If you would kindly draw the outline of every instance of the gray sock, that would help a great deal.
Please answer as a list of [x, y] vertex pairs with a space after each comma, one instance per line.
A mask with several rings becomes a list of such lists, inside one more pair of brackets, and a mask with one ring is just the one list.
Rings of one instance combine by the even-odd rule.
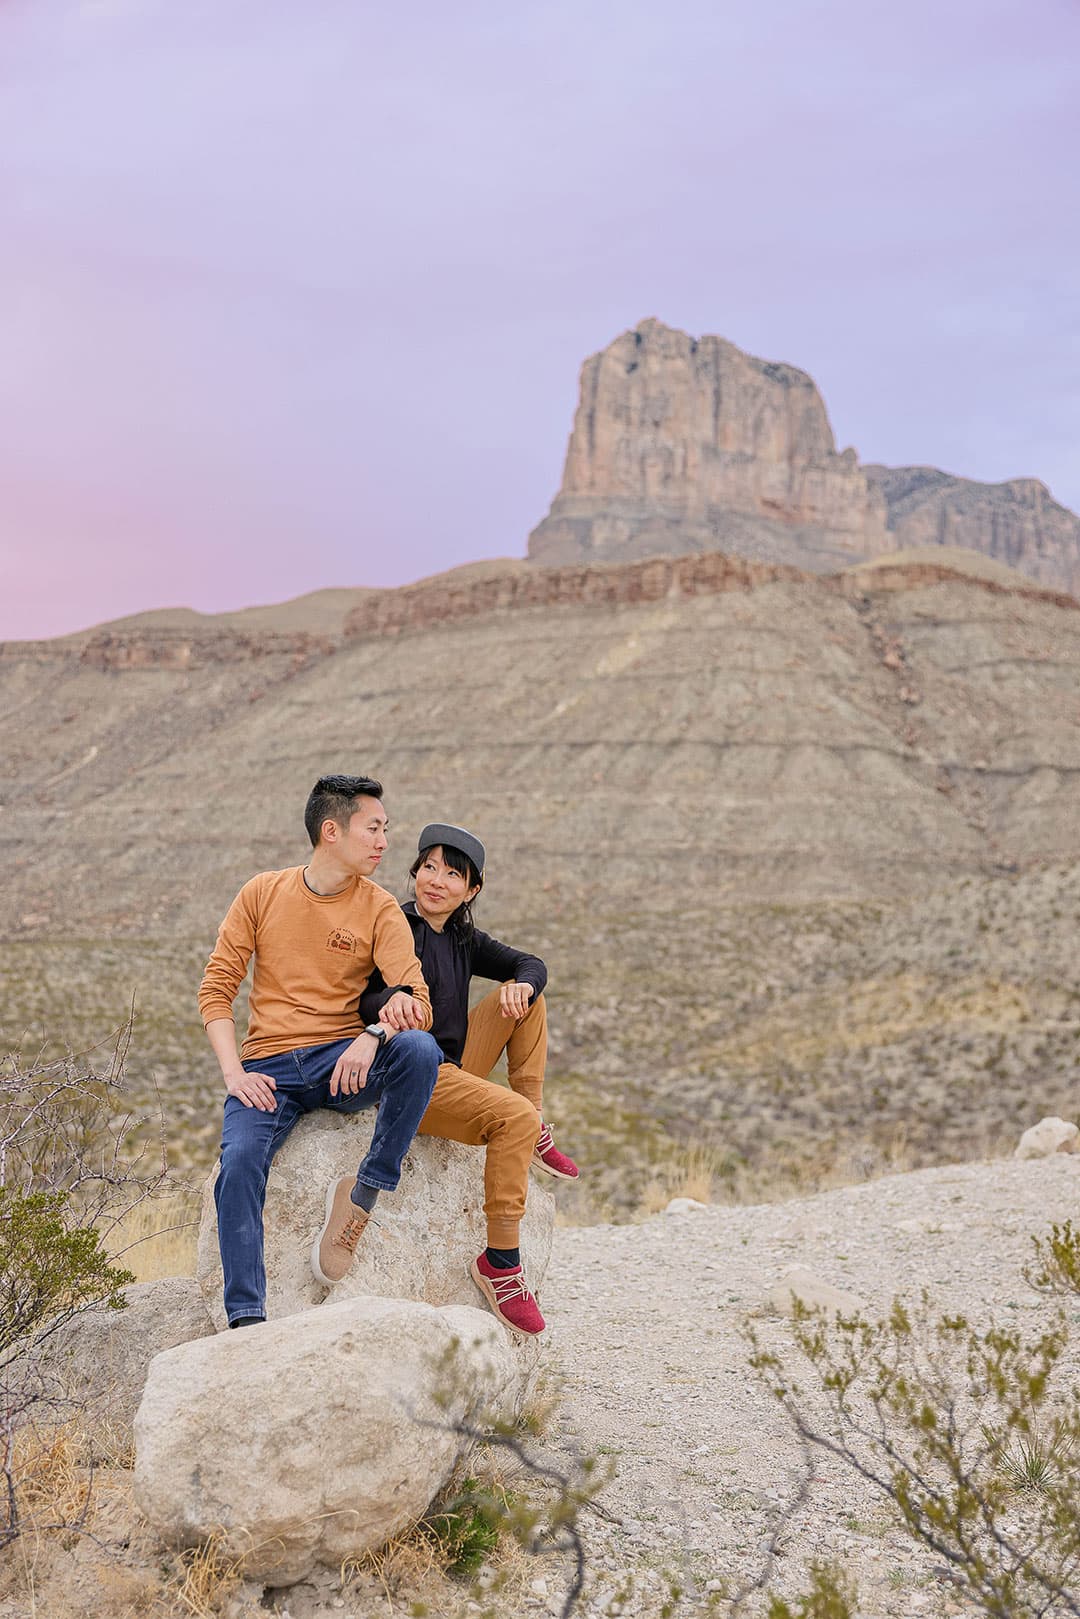
[[358, 1179], [351, 1192], [351, 1201], [362, 1209], [368, 1212], [372, 1211], [378, 1198], [380, 1189], [361, 1182]]

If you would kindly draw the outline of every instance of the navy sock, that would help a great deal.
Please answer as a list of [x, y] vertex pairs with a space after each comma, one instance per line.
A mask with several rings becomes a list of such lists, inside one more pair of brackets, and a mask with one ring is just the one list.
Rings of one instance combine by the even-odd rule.
[[487, 1261], [493, 1268], [502, 1269], [511, 1269], [520, 1265], [520, 1248], [506, 1249], [499, 1249], [487, 1247], [485, 1254]]
[[363, 1183], [358, 1180], [350, 1193], [351, 1201], [362, 1209], [368, 1212], [372, 1211], [378, 1198], [380, 1189]]

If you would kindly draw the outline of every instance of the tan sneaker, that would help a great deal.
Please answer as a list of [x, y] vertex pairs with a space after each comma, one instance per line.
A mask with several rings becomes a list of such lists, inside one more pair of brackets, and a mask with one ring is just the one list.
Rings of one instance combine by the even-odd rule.
[[315, 1278], [325, 1286], [333, 1286], [342, 1280], [350, 1269], [357, 1244], [370, 1218], [369, 1213], [355, 1205], [350, 1195], [355, 1182], [353, 1177], [344, 1177], [329, 1184], [326, 1200], [326, 1216], [321, 1230], [313, 1244], [311, 1252], [311, 1266]]

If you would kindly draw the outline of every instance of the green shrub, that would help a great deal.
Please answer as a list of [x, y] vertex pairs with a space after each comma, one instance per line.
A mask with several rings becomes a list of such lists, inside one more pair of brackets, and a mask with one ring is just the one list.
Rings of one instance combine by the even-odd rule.
[[112, 1265], [95, 1228], [70, 1224], [69, 1195], [63, 1192], [21, 1194], [0, 1186], [0, 1370], [38, 1344], [52, 1331], [81, 1311], [98, 1305], [118, 1310], [124, 1306], [123, 1288], [135, 1280], [131, 1271]]
[[1049, 1236], [1043, 1238], [1033, 1237], [1032, 1242], [1035, 1252], [1035, 1262], [1024, 1270], [1025, 1279], [1039, 1291], [1054, 1293], [1080, 1293], [1080, 1232], [1074, 1230], [1071, 1221], [1067, 1220], [1061, 1225], [1053, 1224]]
[[433, 1514], [424, 1520], [424, 1528], [439, 1549], [440, 1559], [450, 1576], [461, 1579], [471, 1578], [497, 1546], [502, 1532], [512, 1516], [516, 1501], [511, 1493], [494, 1486], [485, 1487], [475, 1478], [467, 1477], [442, 1511]]

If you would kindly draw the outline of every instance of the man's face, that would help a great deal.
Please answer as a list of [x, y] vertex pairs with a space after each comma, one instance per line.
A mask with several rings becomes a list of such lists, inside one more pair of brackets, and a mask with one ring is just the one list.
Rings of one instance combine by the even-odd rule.
[[323, 836], [337, 858], [353, 875], [368, 876], [375, 872], [388, 845], [388, 820], [381, 801], [370, 797], [360, 797], [346, 829], [330, 821], [324, 824]]

